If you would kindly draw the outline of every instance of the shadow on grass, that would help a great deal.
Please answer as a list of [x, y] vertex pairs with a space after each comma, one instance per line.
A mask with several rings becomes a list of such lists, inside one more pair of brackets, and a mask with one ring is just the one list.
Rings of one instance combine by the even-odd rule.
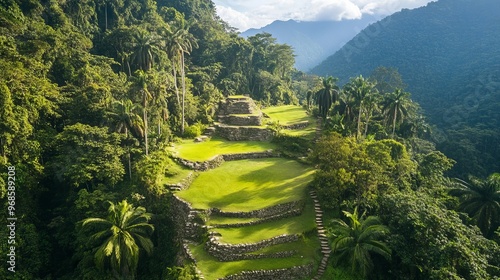
[[[303, 197], [307, 185], [312, 178], [311, 174], [302, 174], [297, 177], [291, 179], [279, 180], [275, 180], [272, 187], [264, 183], [268, 183], [271, 181], [264, 179], [262, 181], [258, 180], [249, 181], [260, 185], [260, 188], [250, 187], [242, 189], [238, 189], [231, 193], [222, 196], [207, 203], [210, 208], [218, 208], [225, 211], [225, 208], [233, 208], [245, 205], [243, 208], [252, 208], [249, 211], [257, 210], [279, 204], [299, 200]], [[273, 204], [259, 205], [256, 203], [269, 200]], [[260, 173], [256, 171], [254, 175]], [[283, 182], [280, 184], [275, 182]], [[257, 200], [256, 201], [252, 203], [253, 200]], [[248, 207], [253, 205], [255, 207]]]

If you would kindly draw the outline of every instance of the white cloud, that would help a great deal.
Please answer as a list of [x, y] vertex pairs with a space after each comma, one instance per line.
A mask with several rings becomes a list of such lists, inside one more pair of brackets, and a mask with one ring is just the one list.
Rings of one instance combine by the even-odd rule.
[[286, 20], [291, 19], [308, 21], [319, 20], [331, 20], [354, 19], [359, 18], [364, 14], [388, 15], [398, 11], [404, 8], [416, 8], [424, 5], [433, 0], [254, 0], [250, 1], [246, 0], [213, 0], [217, 7], [217, 11], [220, 17], [232, 26], [244, 31], [249, 28], [259, 28], [268, 24], [276, 20]]

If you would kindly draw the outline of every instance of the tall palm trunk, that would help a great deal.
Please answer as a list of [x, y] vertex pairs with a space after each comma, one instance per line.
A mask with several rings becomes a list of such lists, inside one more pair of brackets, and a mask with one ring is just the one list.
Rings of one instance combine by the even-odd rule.
[[184, 134], [185, 124], [185, 96], [186, 92], [185, 85], [185, 78], [184, 59], [184, 52], [181, 52], [181, 73], [182, 91], [182, 121], [181, 130], [182, 134]]
[[361, 123], [362, 107], [362, 103], [360, 103], [359, 111], [358, 115], [357, 126], [357, 138], [359, 139], [361, 135]]
[[[130, 146], [128, 145], [127, 145], [128, 166], [129, 176], [130, 180], [132, 180], [131, 162]], [[125, 132], [127, 141], [129, 140], [129, 136], [128, 129], [125, 125]]]
[[147, 98], [146, 93], [143, 89], [143, 113], [144, 131], [145, 148], [145, 152], [147, 156], [148, 154], [148, 132], [147, 113]]
[[397, 117], [398, 107], [397, 104], [394, 110], [393, 122], [392, 133], [392, 138], [394, 138], [395, 132], [396, 121]]
[[371, 113], [369, 112], [367, 112], [367, 119], [364, 131], [364, 136], [366, 139], [369, 124], [371, 117]]

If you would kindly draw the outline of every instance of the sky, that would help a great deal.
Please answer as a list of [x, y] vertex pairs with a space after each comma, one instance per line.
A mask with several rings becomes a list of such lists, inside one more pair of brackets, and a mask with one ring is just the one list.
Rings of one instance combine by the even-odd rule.
[[242, 32], [250, 28], [260, 28], [276, 20], [287, 20], [292, 19], [300, 21], [312, 21], [329, 20], [338, 21], [344, 19], [359, 19], [364, 14], [371, 14], [385, 16], [401, 10], [403, 8], [407, 8], [411, 9], [423, 6], [433, 0], [213, 0], [217, 8], [218, 15], [225, 21]]

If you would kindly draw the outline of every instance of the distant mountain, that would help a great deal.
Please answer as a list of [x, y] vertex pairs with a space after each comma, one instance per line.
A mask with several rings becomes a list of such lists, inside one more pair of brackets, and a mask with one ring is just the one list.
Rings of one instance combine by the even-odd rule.
[[271, 34], [277, 39], [278, 43], [284, 44], [285, 43], [293, 47], [296, 55], [296, 62], [295, 67], [300, 70], [307, 71], [318, 64], [340, 48], [364, 28], [378, 19], [372, 16], [365, 16], [361, 19], [357, 20], [329, 21], [322, 21], [312, 22], [288, 20], [289, 21], [276, 21], [260, 29], [250, 29], [242, 33], [241, 36], [246, 37], [252, 36], [258, 33], [266, 32]]
[[348, 78], [361, 74], [367, 76], [378, 66], [394, 67], [398, 69], [414, 99], [419, 102], [433, 123], [437, 124], [444, 132], [440, 141], [449, 144], [442, 148], [449, 155], [458, 160], [463, 170], [477, 163], [464, 161], [476, 159], [483, 162], [484, 170], [475, 170], [476, 174], [487, 175], [487, 172], [500, 171], [500, 128], [500, 0], [439, 0], [417, 9], [411, 10], [405, 9], [367, 27], [338, 51], [316, 67], [311, 72], [321, 76], [332, 75], [340, 78], [340, 84], [347, 82]]

